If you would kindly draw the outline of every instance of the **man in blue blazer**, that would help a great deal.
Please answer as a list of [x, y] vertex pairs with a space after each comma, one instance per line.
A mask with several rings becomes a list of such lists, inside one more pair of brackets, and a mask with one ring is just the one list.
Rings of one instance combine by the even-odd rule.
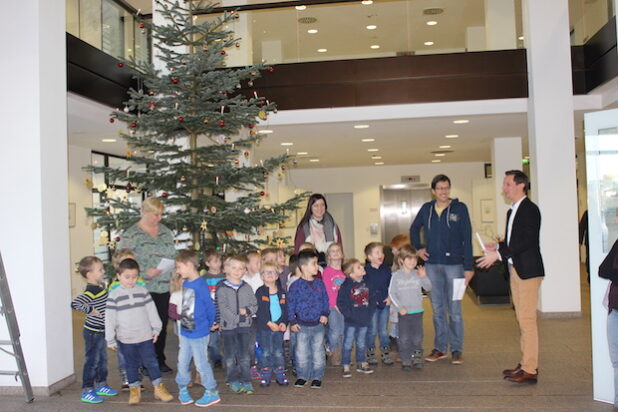
[[477, 260], [478, 267], [488, 268], [498, 260], [508, 264], [510, 279], [511, 294], [520, 330], [520, 344], [522, 355], [520, 363], [514, 369], [507, 369], [503, 371], [504, 379], [517, 383], [536, 383], [538, 378], [538, 359], [539, 347], [538, 343], [537, 312], [539, 290], [544, 274], [544, 268], [540, 248], [539, 236], [541, 221], [541, 217], [539, 209], [527, 196], [529, 185], [528, 177], [522, 171], [516, 170], [506, 171], [503, 183], [503, 190], [505, 197], [511, 201], [512, 205], [507, 214], [506, 238], [497, 244], [489, 245], [484, 256]]

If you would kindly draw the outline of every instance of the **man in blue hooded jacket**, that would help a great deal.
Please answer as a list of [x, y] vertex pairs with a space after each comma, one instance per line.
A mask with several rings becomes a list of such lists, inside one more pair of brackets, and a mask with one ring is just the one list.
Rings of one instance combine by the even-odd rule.
[[[431, 362], [446, 358], [450, 348], [452, 364], [462, 364], [463, 338], [464, 333], [461, 300], [452, 300], [454, 279], [465, 278], [467, 284], [474, 274], [471, 238], [471, 225], [468, 211], [465, 204], [449, 197], [451, 186], [450, 179], [445, 175], [441, 174], [434, 177], [431, 184], [431, 189], [435, 199], [424, 204], [419, 211], [410, 228], [410, 237], [419, 257], [426, 262], [426, 272], [432, 284], [431, 298], [435, 334], [433, 351], [425, 359]], [[421, 242], [421, 228], [424, 233], [424, 246]]]

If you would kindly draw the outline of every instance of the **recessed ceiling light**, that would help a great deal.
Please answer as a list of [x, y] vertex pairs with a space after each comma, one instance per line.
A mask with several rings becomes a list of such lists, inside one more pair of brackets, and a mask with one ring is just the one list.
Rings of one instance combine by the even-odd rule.
[[447, 134], [449, 135], [445, 135], [445, 138], [452, 139], [457, 138], [460, 136], [457, 134]]
[[434, 159], [436, 160], [433, 160], [430, 162], [435, 163], [439, 163], [442, 161], [438, 159]]
[[321, 159], [314, 158], [313, 159], [309, 159], [310, 162], [319, 162], [320, 160]]
[[366, 29], [370, 30], [374, 30], [378, 28], [377, 27], [376, 25], [368, 25], [367, 24]]
[[307, 33], [311, 34], [315, 34], [319, 32], [318, 31], [317, 29], [311, 29], [307, 30]]
[[524, 40], [524, 36], [519, 36], [518, 39], [519, 40], [523, 41]]
[[294, 7], [297, 8], [295, 9], [301, 11], [306, 9], [307, 7], [305, 5], [301, 5], [299, 6]]
[[459, 120], [454, 120], [453, 123], [456, 124], [466, 124], [470, 122], [469, 120], [465, 119], [457, 119]]
[[321, 49], [317, 49], [317, 53], [318, 52], [322, 53], [327, 52], [327, 49], [325, 48], [319, 48]]
[[370, 127], [369, 125], [363, 124], [358, 124], [353, 126], [355, 127], [353, 128], [358, 129], [365, 129]]
[[281, 143], [281, 146], [293, 146], [293, 143], [291, 142], [285, 142]]
[[376, 140], [373, 138], [367, 138], [360, 140], [365, 143], [369, 142], [373, 142]]
[[374, 165], [384, 165], [384, 162], [375, 162]]
[[261, 134], [269, 134], [273, 133], [273, 130], [263, 129], [265, 130], [259, 130], [258, 133]]
[[370, 157], [372, 158], [370, 159], [375, 160], [380, 160], [383, 158], [380, 156], [375, 155]]
[[437, 25], [439, 23], [436, 21], [431, 20], [433, 21], [428, 21], [427, 20], [426, 25], [431, 26]]
[[434, 42], [432, 41], [428, 41], [424, 42], [424, 45], [426, 46], [430, 46], [434, 45]]
[[373, 49], [378, 49], [381, 47], [378, 45], [371, 45], [370, 48]]
[[451, 145], [442, 145], [438, 147], [441, 149], [447, 149], [451, 148]]
[[371, 148], [366, 150], [369, 152], [376, 152], [380, 150], [376, 148], [375, 148]]
[[297, 152], [297, 155], [300, 156], [308, 155], [308, 152]]
[[362, 3], [360, 4], [365, 5], [369, 5], [373, 4], [373, 0], [364, 0], [360, 2]]
[[114, 138], [105, 138], [100, 141], [107, 143], [112, 143], [118, 141]]
[[434, 156], [437, 157], [443, 157], [446, 155], [443, 153], [435, 153]]

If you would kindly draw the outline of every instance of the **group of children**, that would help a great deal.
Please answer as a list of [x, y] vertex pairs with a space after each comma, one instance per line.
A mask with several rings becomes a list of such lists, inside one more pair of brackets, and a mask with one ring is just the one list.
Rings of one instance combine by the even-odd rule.
[[[417, 267], [416, 253], [412, 247], [404, 246], [398, 252], [393, 273], [384, 263], [383, 244], [375, 242], [365, 247], [366, 265], [355, 259], [344, 260], [341, 244], [332, 243], [326, 253], [326, 268], [319, 267], [317, 254], [312, 244], [305, 244], [297, 254], [291, 256], [287, 267], [283, 250], [274, 248], [251, 252], [244, 256], [229, 256], [223, 261], [218, 251], [208, 251], [204, 257], [205, 270], [200, 273], [200, 262], [196, 251], [180, 250], [176, 257], [176, 275], [172, 277], [169, 316], [176, 321], [179, 340], [177, 382], [179, 403], [205, 407], [218, 403], [220, 399], [212, 368], [225, 366], [227, 384], [233, 392], [253, 394], [252, 379], [258, 378], [262, 387], [270, 386], [273, 377], [278, 385], [287, 386], [285, 346], [289, 347], [289, 359], [296, 375], [295, 387], [321, 388], [324, 375], [327, 351], [333, 365], [343, 365], [343, 378], [351, 377], [352, 347], [356, 346], [356, 371], [370, 375], [376, 362], [375, 339], [380, 342], [382, 363], [392, 365], [387, 324], [391, 318], [391, 335], [399, 336], [398, 349], [404, 371], [422, 367], [422, 289], [431, 290], [431, 285], [422, 267]], [[118, 277], [107, 289], [102, 285], [104, 276], [103, 264], [98, 258], [90, 256], [81, 259], [78, 270], [88, 282], [85, 292], [72, 301], [72, 308], [87, 314], [84, 326], [85, 354], [82, 402], [101, 403], [104, 397], [119, 394], [107, 385], [107, 367], [106, 346], [117, 351], [123, 386], [130, 390], [129, 404], [140, 403], [142, 373], [152, 380], [155, 398], [166, 402], [174, 399], [162, 382], [154, 346], [162, 326], [154, 304], [139, 275], [139, 267], [130, 250], [120, 250], [114, 256], [113, 263]], [[194, 401], [188, 389], [195, 382], [206, 388], [202, 397]], [[195, 380], [191, 376], [191, 361], [197, 371]]]

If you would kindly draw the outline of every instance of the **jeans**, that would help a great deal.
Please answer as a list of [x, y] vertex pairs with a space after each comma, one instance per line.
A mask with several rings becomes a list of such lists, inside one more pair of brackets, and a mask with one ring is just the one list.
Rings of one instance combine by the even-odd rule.
[[325, 332], [323, 324], [312, 326], [301, 325], [300, 330], [297, 335], [296, 352], [296, 369], [298, 378], [306, 380], [322, 380], [324, 375], [325, 367], [325, 360], [324, 337]]
[[423, 335], [423, 312], [411, 314], [401, 315], [400, 314], [398, 323], [399, 327], [399, 337], [398, 346], [400, 358], [401, 358], [403, 363], [409, 364], [415, 351], [422, 351]]
[[261, 367], [270, 369], [283, 368], [285, 365], [283, 350], [283, 332], [276, 332], [268, 330], [269, 331], [257, 331], [257, 340], [262, 350]]
[[614, 371], [614, 407], [618, 407], [618, 310], [613, 310], [608, 314], [607, 325], [607, 333], [610, 357]]
[[156, 343], [154, 344], [157, 358], [160, 364], [165, 362], [165, 358], [164, 351], [166, 342], [168, 318], [168, 311], [170, 295], [170, 292], [160, 293], [151, 293], [150, 294], [155, 304], [159, 316], [162, 323], [162, 327]]
[[220, 349], [220, 344], [221, 338], [220, 331], [211, 331], [209, 335], [208, 351], [208, 355], [209, 359], [213, 362], [222, 361], [222, 357]]
[[354, 342], [356, 342], [356, 361], [357, 367], [365, 361], [365, 346], [368, 327], [355, 326], [351, 325], [345, 325], [342, 362], [343, 365], [350, 365], [351, 361], [351, 353]]
[[244, 383], [250, 383], [250, 367], [249, 344], [251, 337], [250, 331], [244, 332], [231, 331], [222, 334], [224, 345], [224, 360], [226, 368], [226, 382], [231, 383], [235, 382]]
[[299, 333], [290, 331], [289, 349], [290, 359], [293, 365], [296, 366], [296, 357], [295, 352], [296, 354], [296, 347], [298, 338], [298, 334]]
[[463, 352], [463, 344], [464, 332], [461, 301], [452, 301], [453, 289], [453, 280], [457, 278], [464, 278], [464, 274], [463, 265], [426, 264], [426, 272], [432, 284], [430, 295], [433, 312], [433, 322], [435, 331], [434, 348], [447, 354], [450, 345], [450, 352]]
[[192, 359], [201, 378], [201, 385], [208, 390], [213, 391], [217, 389], [217, 385], [208, 358], [208, 351], [209, 335], [199, 338], [189, 338], [181, 335], [179, 338], [180, 345], [178, 355], [178, 364], [177, 369], [176, 382], [180, 388], [185, 387], [191, 382], [190, 364]]
[[161, 384], [161, 375], [158, 362], [155, 351], [155, 347], [151, 339], [140, 343], [130, 344], [119, 342], [119, 348], [123, 353], [126, 362], [128, 381], [130, 386], [138, 386], [141, 384], [139, 374], [139, 369], [142, 365], [147, 369], [149, 378], [154, 386]]
[[344, 318], [342, 314], [335, 308], [331, 308], [328, 318], [328, 324], [327, 339], [329, 350], [332, 351], [341, 347], [341, 341], [343, 340], [344, 324]]
[[107, 357], [105, 336], [104, 332], [96, 332], [83, 328], [83, 334], [85, 345], [85, 359], [83, 367], [83, 383], [82, 388], [85, 392], [106, 384], [108, 371], [107, 366]]
[[387, 347], [390, 345], [390, 341], [387, 327], [390, 311], [390, 306], [386, 306], [381, 309], [376, 308], [372, 314], [371, 321], [368, 328], [366, 344], [366, 349], [375, 349], [375, 344], [376, 336], [378, 336], [381, 347]]

